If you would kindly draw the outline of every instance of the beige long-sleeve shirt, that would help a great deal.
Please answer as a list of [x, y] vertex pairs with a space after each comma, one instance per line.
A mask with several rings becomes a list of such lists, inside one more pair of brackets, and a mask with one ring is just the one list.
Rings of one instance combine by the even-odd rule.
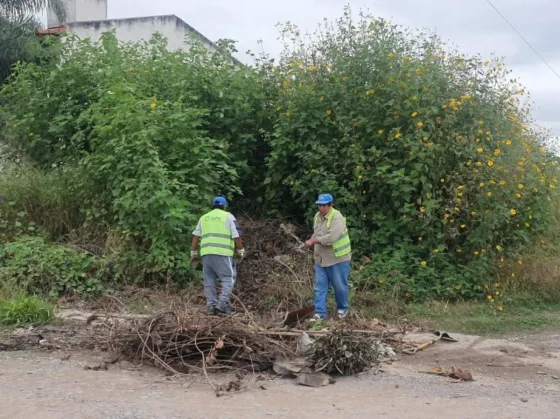
[[320, 244], [315, 244], [314, 249], [314, 256], [315, 264], [324, 267], [328, 267], [341, 262], [351, 261], [351, 254], [348, 254], [341, 257], [336, 257], [332, 246], [340, 237], [346, 228], [346, 224], [344, 218], [340, 213], [336, 213], [333, 217], [330, 227], [327, 228], [327, 217], [322, 217], [319, 212], [317, 214], [318, 222], [316, 223], [312, 237], [317, 239]]

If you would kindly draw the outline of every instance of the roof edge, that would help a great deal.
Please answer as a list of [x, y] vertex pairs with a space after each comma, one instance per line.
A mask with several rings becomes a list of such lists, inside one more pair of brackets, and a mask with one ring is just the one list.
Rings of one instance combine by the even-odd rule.
[[169, 18], [174, 19], [177, 23], [181, 25], [190, 32], [194, 33], [196, 35], [204, 42], [209, 44], [217, 49], [218, 47], [217, 45], [201, 33], [176, 15], [172, 14], [165, 15], [143, 16], [136, 17], [122, 18], [111, 19], [97, 20], [84, 21], [72, 22], [67, 23], [68, 26], [74, 26], [92, 24], [99, 24], [115, 22], [137, 21], [141, 21], [155, 19]]

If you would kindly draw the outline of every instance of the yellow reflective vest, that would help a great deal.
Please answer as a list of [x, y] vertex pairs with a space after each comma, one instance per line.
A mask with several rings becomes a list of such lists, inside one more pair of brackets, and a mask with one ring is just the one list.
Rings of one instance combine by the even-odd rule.
[[234, 256], [235, 246], [231, 231], [226, 228], [226, 221], [228, 214], [226, 211], [219, 209], [215, 209], [210, 212], [202, 216], [200, 220], [201, 226], [200, 256], [211, 255]]
[[[339, 239], [332, 245], [334, 253], [336, 257], [341, 257], [350, 253], [351, 253], [351, 245], [348, 230], [346, 227]], [[339, 213], [341, 212], [333, 208], [327, 216], [327, 228], [329, 228], [332, 222], [332, 220], [335, 214]], [[315, 217], [314, 222], [316, 224], [318, 223], [320, 215], [318, 213]], [[343, 218], [346, 223], [346, 217], [343, 217]]]

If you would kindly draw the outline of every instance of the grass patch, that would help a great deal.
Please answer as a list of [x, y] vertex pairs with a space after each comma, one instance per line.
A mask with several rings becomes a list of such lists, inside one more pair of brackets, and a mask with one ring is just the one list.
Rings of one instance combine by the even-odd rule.
[[437, 329], [480, 335], [503, 335], [511, 333], [554, 327], [560, 318], [560, 303], [545, 305], [528, 305], [523, 303], [513, 304], [500, 313], [488, 304], [480, 302], [467, 302], [447, 303], [434, 301], [421, 304], [410, 304], [405, 315], [408, 320], [414, 323], [421, 324]]
[[0, 301], [0, 325], [4, 326], [13, 327], [35, 326], [49, 323], [54, 319], [55, 307], [54, 305], [37, 296], [30, 296], [20, 295], [4, 301]]
[[491, 304], [487, 301], [461, 301], [457, 302], [441, 301], [431, 301], [407, 304], [393, 295], [387, 295], [364, 292], [354, 295], [352, 299], [352, 307], [363, 315], [369, 318], [375, 317], [391, 323], [396, 323], [406, 318], [412, 324], [445, 331], [482, 335], [502, 336], [510, 333], [534, 331], [540, 329], [559, 329], [560, 311], [560, 300], [543, 294], [542, 289], [526, 287], [514, 289], [508, 283], [503, 287], [508, 290], [498, 303], [503, 305], [503, 311], [496, 310], [497, 304]]

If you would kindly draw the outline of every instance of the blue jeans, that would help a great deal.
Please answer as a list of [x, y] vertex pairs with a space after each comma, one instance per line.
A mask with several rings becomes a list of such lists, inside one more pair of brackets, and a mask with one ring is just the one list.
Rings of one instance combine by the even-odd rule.
[[314, 302], [315, 306], [315, 313], [325, 319], [327, 312], [327, 295], [330, 284], [334, 288], [337, 311], [346, 313], [349, 307], [348, 298], [348, 280], [350, 272], [350, 261], [346, 261], [327, 267], [322, 267], [315, 264], [315, 298]]

